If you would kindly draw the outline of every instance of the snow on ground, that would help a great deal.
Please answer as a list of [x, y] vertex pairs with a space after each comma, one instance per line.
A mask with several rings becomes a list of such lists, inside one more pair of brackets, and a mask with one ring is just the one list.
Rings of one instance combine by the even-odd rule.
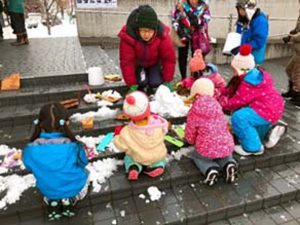
[[88, 164], [87, 169], [90, 172], [89, 177], [90, 181], [92, 184], [93, 188], [93, 192], [98, 192], [100, 191], [102, 186], [100, 185], [102, 184], [117, 170], [118, 166], [123, 165], [123, 160], [119, 160], [112, 158], [107, 158], [105, 159], [93, 162]]
[[147, 190], [148, 194], [149, 194], [151, 202], [152, 201], [157, 201], [161, 198], [162, 194], [162, 192], [155, 186], [150, 186]]
[[[30, 28], [32, 29], [27, 28], [28, 22], [28, 20], [26, 20], [26, 27], [29, 39], [30, 38], [39, 38], [60, 37], [69, 37], [76, 36], [78, 35], [76, 23], [76, 19], [73, 19], [71, 24], [68, 15], [65, 15], [65, 19], [63, 21], [62, 19], [62, 24], [51, 27], [51, 35], [48, 35], [48, 32], [47, 27], [40, 23], [39, 23], [37, 28]], [[16, 37], [12, 32], [11, 26], [7, 26], [3, 28], [4, 36], [5, 39], [15, 39]]]
[[170, 155], [167, 156], [167, 162], [170, 163], [173, 159], [174, 161], [174, 159], [179, 161], [180, 159], [181, 161], [182, 156], [190, 157], [190, 155], [194, 150], [195, 149], [194, 146], [188, 146], [190, 147], [182, 148], [176, 151], [172, 151]]
[[29, 174], [30, 175], [23, 176], [13, 175], [4, 177], [0, 176], [0, 192], [2, 192], [6, 191], [6, 195], [0, 200], [0, 209], [7, 208], [7, 206], [14, 203], [19, 200], [23, 192], [29, 188], [35, 186], [35, 181], [36, 181], [33, 175]]

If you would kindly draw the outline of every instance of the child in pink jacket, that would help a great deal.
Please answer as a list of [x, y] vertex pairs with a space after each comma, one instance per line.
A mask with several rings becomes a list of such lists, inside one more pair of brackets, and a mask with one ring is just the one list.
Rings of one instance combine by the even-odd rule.
[[195, 146], [195, 151], [192, 157], [196, 165], [205, 177], [204, 183], [211, 186], [215, 183], [220, 172], [223, 170], [225, 179], [228, 183], [234, 182], [236, 178], [237, 164], [232, 155], [234, 148], [234, 143], [233, 138], [228, 129], [227, 125], [227, 121], [221, 107], [217, 101], [213, 96], [214, 92], [214, 85], [212, 81], [206, 78], [200, 78], [194, 82], [191, 90], [191, 94], [195, 99], [191, 108], [187, 116], [187, 122], [185, 132], [185, 137], [188, 143]]
[[265, 144], [266, 147], [270, 148], [276, 145], [280, 138], [286, 132], [286, 126], [277, 124], [271, 131], [272, 125], [276, 124], [283, 114], [284, 108], [284, 103], [283, 99], [279, 93], [275, 88], [273, 84], [273, 80], [269, 73], [263, 69], [259, 68], [255, 68], [255, 63], [253, 55], [251, 54], [252, 50], [251, 45], [242, 45], [239, 53], [234, 58], [231, 64], [234, 71], [234, 75], [235, 85], [230, 85], [219, 99], [219, 101], [224, 110], [233, 111], [232, 118], [232, 125], [233, 131], [240, 141], [241, 145], [234, 150], [239, 154], [244, 156], [251, 155], [258, 155], [263, 154], [264, 150], [263, 141], [269, 132], [269, 139]]
[[195, 81], [196, 80], [201, 77], [207, 78], [213, 81], [215, 89], [214, 93], [214, 97], [218, 97], [222, 91], [226, 88], [226, 84], [222, 76], [219, 74], [218, 69], [215, 65], [210, 63], [206, 64], [204, 60], [200, 49], [197, 49], [192, 57], [189, 64], [191, 75], [180, 82], [180, 85], [185, 88], [190, 89]]

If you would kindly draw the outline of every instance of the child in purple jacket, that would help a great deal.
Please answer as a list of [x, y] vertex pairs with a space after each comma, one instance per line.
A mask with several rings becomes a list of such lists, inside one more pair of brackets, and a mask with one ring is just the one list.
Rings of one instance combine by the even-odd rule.
[[201, 172], [205, 177], [204, 183], [211, 186], [215, 183], [220, 172], [223, 170], [225, 179], [228, 183], [234, 182], [236, 178], [237, 164], [232, 155], [234, 148], [234, 143], [233, 138], [229, 131], [227, 124], [227, 121], [220, 105], [214, 97], [214, 84], [209, 78], [200, 78], [194, 82], [191, 90], [191, 94], [195, 99], [191, 108], [187, 116], [187, 122], [185, 132], [185, 138], [189, 144], [195, 145], [195, 150], [193, 153], [192, 158]]
[[238, 138], [241, 144], [242, 145], [235, 148], [235, 152], [241, 155], [258, 155], [263, 154], [264, 150], [263, 141], [269, 133], [269, 139], [265, 144], [266, 148], [271, 148], [275, 146], [286, 130], [286, 126], [277, 124], [271, 131], [272, 126], [278, 122], [282, 115], [284, 110], [284, 103], [283, 99], [274, 86], [272, 78], [268, 72], [261, 68], [256, 68], [254, 58], [251, 53], [252, 49], [250, 45], [246, 44], [246, 45], [241, 46], [239, 53], [234, 57], [231, 64], [234, 74], [235, 85], [231, 85], [224, 91], [219, 99], [219, 101], [224, 110], [232, 111], [232, 128], [234, 133]]

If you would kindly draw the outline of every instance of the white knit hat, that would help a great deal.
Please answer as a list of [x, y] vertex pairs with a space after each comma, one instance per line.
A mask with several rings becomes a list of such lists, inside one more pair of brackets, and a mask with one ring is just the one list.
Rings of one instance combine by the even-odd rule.
[[194, 96], [198, 94], [198, 95], [203, 96], [213, 96], [214, 94], [214, 84], [210, 79], [206, 78], [198, 78], [193, 84], [191, 88], [191, 96]]
[[245, 44], [240, 47], [239, 52], [233, 59], [231, 63], [231, 65], [237, 72], [239, 76], [244, 74], [253, 69], [254, 67], [255, 69], [255, 61], [253, 55], [250, 53], [252, 53], [252, 49], [251, 45], [247, 44]]
[[124, 114], [131, 118], [131, 119], [136, 121], [145, 118], [150, 115], [150, 107], [149, 100], [147, 96], [147, 95], [140, 91], [136, 91], [127, 95], [124, 102], [123, 107]]

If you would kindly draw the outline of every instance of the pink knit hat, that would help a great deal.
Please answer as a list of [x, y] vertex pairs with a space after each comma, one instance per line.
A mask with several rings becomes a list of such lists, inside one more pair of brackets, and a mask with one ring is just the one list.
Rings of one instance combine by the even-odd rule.
[[252, 53], [252, 49], [251, 45], [247, 44], [245, 44], [240, 47], [239, 52], [233, 59], [231, 63], [231, 65], [237, 72], [239, 76], [244, 74], [253, 69], [254, 67], [255, 69], [255, 61], [253, 55], [250, 53]]
[[189, 64], [190, 70], [191, 72], [195, 72], [203, 70], [206, 68], [206, 65], [203, 59], [202, 53], [200, 49], [198, 49], [194, 52], [193, 59], [192, 57]]
[[123, 113], [127, 116], [131, 118], [131, 120], [136, 121], [141, 120], [149, 116], [150, 114], [150, 107], [149, 100], [147, 96], [147, 95], [140, 91], [136, 91], [129, 94], [125, 97], [125, 100], [123, 106]]

